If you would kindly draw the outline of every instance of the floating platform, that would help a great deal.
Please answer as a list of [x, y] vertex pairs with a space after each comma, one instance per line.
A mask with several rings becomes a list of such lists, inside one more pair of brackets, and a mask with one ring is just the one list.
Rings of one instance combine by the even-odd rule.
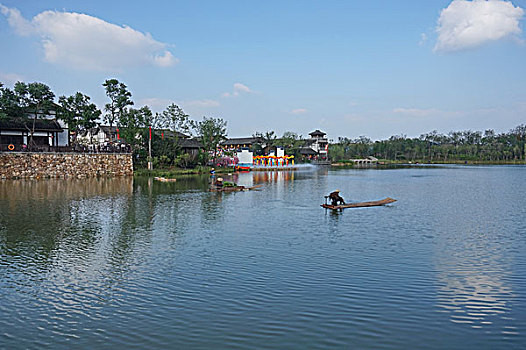
[[176, 182], [176, 178], [170, 178], [158, 177], [154, 177], [154, 181], [155, 180], [162, 182]]
[[258, 188], [262, 186], [263, 185], [258, 185], [250, 187], [240, 186], [230, 186], [216, 187], [212, 187], [208, 190], [211, 192], [227, 192], [246, 191], [253, 190]]
[[377, 206], [381, 206], [395, 202], [397, 200], [392, 198], [388, 197], [381, 200], [364, 202], [352, 203], [341, 205], [336, 205], [323, 204], [321, 205], [323, 208], [336, 210], [340, 209], [351, 208], [370, 207]]

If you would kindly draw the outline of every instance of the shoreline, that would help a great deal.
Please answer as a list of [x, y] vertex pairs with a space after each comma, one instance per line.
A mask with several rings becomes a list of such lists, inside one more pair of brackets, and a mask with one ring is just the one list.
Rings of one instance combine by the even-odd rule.
[[[402, 162], [398, 161], [386, 162], [384, 164], [358, 165], [351, 163], [335, 162], [330, 165], [331, 168], [355, 168], [359, 169], [382, 168], [386, 168], [394, 166], [417, 166], [440, 165], [526, 165], [526, 161], [491, 161], [459, 161], [435, 162]], [[151, 170], [145, 169], [136, 169], [134, 172], [134, 176], [155, 176], [168, 178], [176, 176], [187, 175], [210, 175], [211, 167], [199, 167], [192, 169], [187, 169], [171, 168], [163, 169], [163, 168]], [[266, 168], [255, 168], [248, 171], [293, 171], [301, 169], [301, 166], [294, 166], [296, 167]], [[230, 167], [223, 168], [215, 168], [215, 174], [224, 174], [237, 172], [241, 172]]]

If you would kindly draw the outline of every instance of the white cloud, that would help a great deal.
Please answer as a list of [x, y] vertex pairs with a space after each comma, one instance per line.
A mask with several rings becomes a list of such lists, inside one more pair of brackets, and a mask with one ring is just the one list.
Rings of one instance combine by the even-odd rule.
[[290, 111], [290, 113], [298, 115], [298, 114], [302, 114], [307, 112], [308, 110], [304, 108], [297, 108], [299, 109], [294, 109]]
[[34, 30], [30, 23], [24, 19], [19, 10], [14, 8], [9, 8], [5, 6], [0, 4], [0, 10], [7, 18], [9, 25], [14, 29], [17, 34], [26, 36], [32, 34]]
[[168, 67], [174, 65], [174, 64], [179, 62], [179, 60], [173, 56], [173, 54], [169, 51], [164, 51], [164, 53], [156, 55], [153, 56], [153, 61], [155, 65], [162, 67]]
[[6, 73], [0, 72], [0, 82], [4, 83], [5, 86], [7, 84], [12, 85], [19, 81], [24, 81], [24, 78], [21, 76], [17, 74], [11, 73]]
[[206, 107], [217, 107], [221, 104], [218, 101], [214, 100], [204, 99], [206, 100], [196, 100], [183, 102], [183, 105], [187, 106]]
[[14, 29], [17, 34], [28, 36], [32, 35], [39, 36], [43, 47], [45, 60], [51, 63], [61, 64], [80, 69], [108, 71], [118, 71], [125, 67], [145, 65], [154, 65], [162, 67], [171, 66], [179, 62], [167, 48], [168, 44], [156, 41], [149, 33], [142, 33], [128, 26], [119, 26], [89, 15], [67, 12], [45, 11], [37, 15], [30, 21], [24, 19], [18, 10], [0, 5], [1, 12], [7, 17], [9, 25]]
[[171, 99], [159, 98], [146, 98], [140, 99], [138, 105], [146, 105], [150, 107], [154, 112], [161, 112], [165, 110], [168, 106], [174, 103], [184, 109], [187, 107], [192, 107], [211, 108], [220, 106], [219, 101], [207, 99], [199, 100], [179, 101], [175, 101]]
[[428, 38], [426, 34], [425, 33], [421, 33], [420, 37], [419, 46], [423, 46], [427, 42]]
[[498, 40], [509, 37], [513, 37], [518, 38], [521, 33], [519, 22], [523, 16], [524, 12], [522, 8], [514, 6], [511, 2], [499, 0], [476, 0], [472, 1], [458, 0], [453, 0], [449, 6], [441, 11], [436, 30], [438, 34], [438, 40], [434, 48], [434, 52], [447, 52], [458, 51], [477, 47], [489, 42]]
[[154, 98], [156, 97], [152, 98], [143, 98], [138, 101], [137, 105], [145, 105], [149, 106], [152, 110], [158, 112], [166, 109], [170, 104], [175, 103], [173, 100], [169, 99], [159, 98]]
[[358, 114], [347, 114], [343, 116], [343, 118], [344, 120], [350, 122], [366, 122], [371, 120], [366, 117], [366, 116]]
[[254, 92], [247, 86], [243, 84], [239, 83], [235, 83], [233, 87], [233, 91], [231, 92], [226, 92], [221, 95], [224, 97], [237, 97], [242, 93], [247, 93], [249, 94]]
[[393, 109], [393, 113], [401, 114], [413, 117], [425, 117], [438, 114], [440, 111], [436, 109], [427, 109], [407, 108], [397, 108]]

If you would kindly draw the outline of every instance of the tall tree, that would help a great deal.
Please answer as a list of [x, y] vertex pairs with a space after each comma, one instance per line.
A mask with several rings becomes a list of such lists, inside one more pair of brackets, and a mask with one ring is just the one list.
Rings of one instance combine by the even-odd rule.
[[51, 112], [55, 107], [53, 101], [55, 95], [48, 86], [42, 83], [35, 82], [27, 84], [21, 82], [17, 82], [14, 87], [14, 91], [20, 106], [26, 115], [33, 115], [33, 119], [32, 126], [29, 130], [30, 134], [29, 148], [32, 149], [34, 145], [33, 139], [36, 123], [39, 118], [43, 118]]
[[23, 113], [19, 103], [18, 98], [14, 91], [6, 87], [0, 82], [0, 120], [21, 117]]
[[274, 146], [277, 139], [277, 136], [274, 131], [270, 130], [263, 133], [261, 132], [255, 132], [252, 137], [259, 138], [264, 141], [263, 142], [262, 148], [265, 153], [268, 153], [271, 147]]
[[120, 136], [129, 144], [136, 148], [146, 147], [149, 128], [152, 122], [153, 114], [148, 106], [145, 106], [139, 109], [131, 108], [122, 114], [118, 121], [118, 125], [120, 130]]
[[518, 153], [519, 155], [519, 159], [525, 159], [526, 153], [525, 155], [526, 147], [526, 124], [522, 124], [509, 131], [511, 132], [510, 133], [514, 138], [517, 144]]
[[180, 146], [180, 139], [182, 135], [186, 135], [190, 136], [193, 125], [192, 121], [186, 113], [180, 107], [175, 104], [171, 104], [159, 115], [158, 122], [156, 126], [157, 128], [170, 130], [173, 133], [167, 137], [173, 149], [173, 153], [176, 154], [179, 152]]
[[59, 107], [57, 113], [57, 117], [65, 122], [68, 126], [69, 130], [77, 132], [95, 127], [97, 125], [96, 121], [100, 117], [101, 112], [94, 103], [90, 103], [90, 97], [79, 92], [68, 97], [64, 96], [59, 96]]
[[288, 155], [292, 155], [297, 156], [299, 155], [299, 150], [301, 146], [303, 143], [302, 136], [297, 134], [297, 133], [290, 131], [286, 131], [283, 135], [279, 141], [284, 148], [285, 148]]
[[217, 153], [217, 149], [221, 141], [225, 140], [227, 135], [227, 122], [220, 118], [207, 117], [203, 117], [203, 120], [197, 123], [195, 126], [197, 133], [200, 138], [204, 148], [207, 153], [213, 152], [213, 159], [215, 163]]
[[128, 106], [132, 106], [134, 104], [131, 98], [131, 92], [129, 92], [126, 85], [120, 82], [116, 79], [108, 79], [101, 85], [105, 87], [106, 93], [111, 102], [105, 105], [105, 111], [107, 112], [105, 115], [105, 121], [109, 123], [111, 129], [114, 123], [118, 121], [123, 115], [126, 111]]

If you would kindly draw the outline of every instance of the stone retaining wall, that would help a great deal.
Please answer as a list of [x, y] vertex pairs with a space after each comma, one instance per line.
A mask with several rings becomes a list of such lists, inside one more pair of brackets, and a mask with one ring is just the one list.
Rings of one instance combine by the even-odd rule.
[[131, 154], [99, 154], [63, 153], [30, 153], [4, 152], [0, 154], [0, 178], [4, 179], [23, 178], [78, 178], [99, 177], [128, 176], [133, 175], [133, 164]]

